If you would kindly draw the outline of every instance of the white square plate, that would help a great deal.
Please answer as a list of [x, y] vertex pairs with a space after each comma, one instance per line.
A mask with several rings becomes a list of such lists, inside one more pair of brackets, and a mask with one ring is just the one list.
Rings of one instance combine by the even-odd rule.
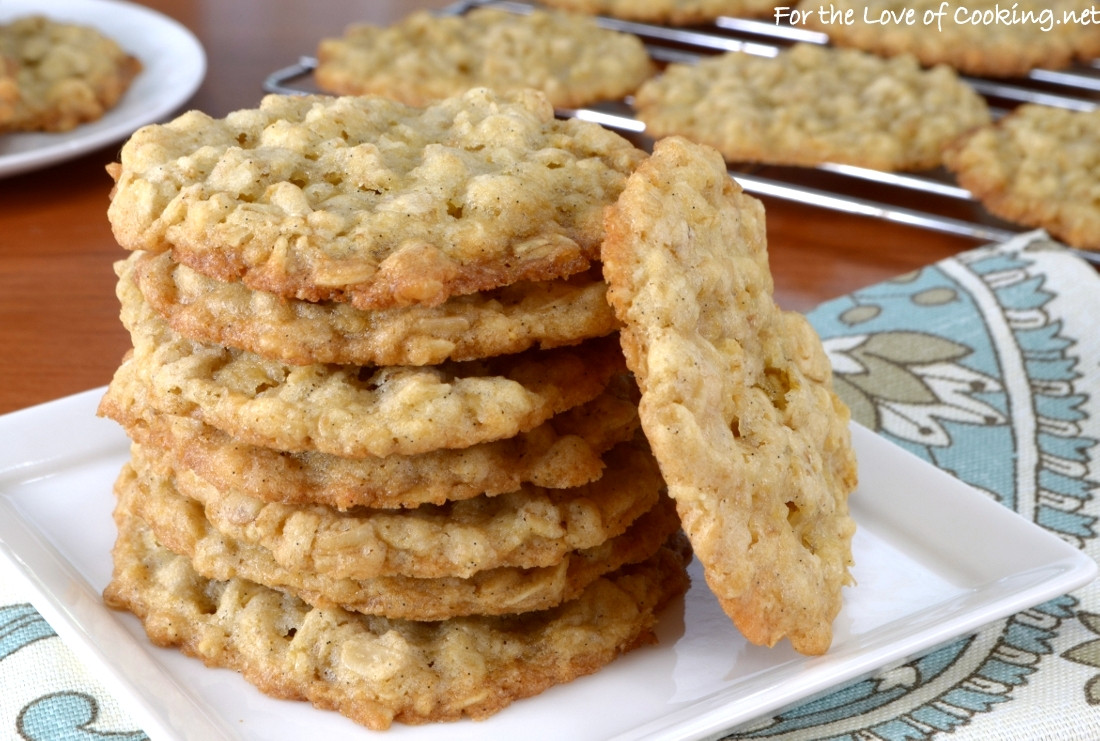
[[[1088, 583], [1096, 576], [1097, 564], [1076, 549], [962, 483], [863, 428], [853, 426], [862, 483], [850, 502], [859, 527], [854, 543], [856, 586], [848, 589], [830, 653], [820, 657], [801, 657], [785, 643], [771, 650], [747, 644], [717, 606], [695, 563], [691, 591], [666, 611], [659, 629], [660, 644], [634, 651], [596, 674], [518, 702], [486, 721], [392, 728], [386, 741], [405, 739], [695, 739], [746, 722]], [[363, 737], [364, 731], [340, 716], [300, 703], [266, 698], [232, 671], [208, 669], [175, 651], [152, 647], [134, 617], [105, 609], [99, 596], [111, 573], [113, 480], [128, 454], [128, 441], [115, 423], [93, 416], [102, 388], [0, 417], [0, 549], [37, 594], [36, 607], [103, 681], [126, 702], [152, 739], [240, 739], [274, 741], [281, 739]]]

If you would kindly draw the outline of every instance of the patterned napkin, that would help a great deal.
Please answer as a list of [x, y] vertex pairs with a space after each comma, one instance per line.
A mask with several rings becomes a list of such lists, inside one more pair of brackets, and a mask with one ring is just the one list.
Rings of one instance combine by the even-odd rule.
[[[1096, 523], [1100, 508], [1100, 366], [1100, 279], [1094, 269], [1036, 231], [1004, 244], [979, 248], [820, 306], [808, 316], [821, 334], [836, 371], [837, 387], [858, 421], [961, 479], [1090, 554], [1100, 555]], [[1023, 612], [792, 709], [719, 736], [724, 739], [812, 739], [914, 741], [950, 735], [950, 739], [1100, 738], [1100, 585], [1093, 585]], [[28, 741], [79, 740], [136, 741], [147, 737], [31, 606], [24, 586], [0, 564], [0, 735], [16, 733]]]
[[0, 739], [23, 739], [31, 741], [140, 741], [148, 738], [115, 699], [85, 667], [30, 603], [31, 592], [6, 561], [0, 560]]

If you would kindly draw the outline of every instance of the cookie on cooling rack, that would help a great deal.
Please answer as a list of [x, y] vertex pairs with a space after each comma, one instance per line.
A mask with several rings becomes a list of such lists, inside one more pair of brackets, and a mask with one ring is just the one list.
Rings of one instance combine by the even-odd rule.
[[[808, 11], [808, 27], [825, 33], [833, 44], [890, 56], [906, 53], [914, 54], [923, 65], [948, 64], [964, 74], [994, 77], [1024, 76], [1034, 68], [1063, 68], [1078, 60], [1088, 60], [1100, 55], [1100, 27], [1094, 21], [1082, 23], [1071, 19], [1092, 18], [1094, 3], [1089, 0], [1020, 1], [1009, 4], [992, 0], [977, 0], [963, 4], [947, 4], [945, 16], [937, 16], [946, 9], [942, 0], [838, 0], [828, 5], [833, 13], [853, 13], [851, 23], [823, 23], [817, 0], [803, 0], [797, 8]], [[914, 23], [878, 22], [886, 12], [901, 12], [904, 8], [914, 11]]]
[[710, 587], [726, 612], [750, 642], [769, 646], [786, 637], [799, 653], [822, 654], [831, 646], [832, 624], [842, 606], [841, 589], [850, 583], [851, 541], [855, 527], [848, 510], [848, 496], [856, 485], [857, 469], [848, 429], [849, 412], [831, 388], [831, 367], [816, 333], [802, 315], [778, 309], [773, 300], [762, 204], [737, 187], [718, 152], [678, 136], [657, 141], [651, 158], [636, 170], [609, 216], [603, 258], [611, 302], [623, 322], [622, 346], [641, 390], [640, 420]]
[[386, 27], [358, 24], [348, 27], [341, 38], [324, 39], [319, 46], [314, 77], [321, 90], [344, 95], [379, 94], [420, 106], [480, 85], [502, 91], [530, 88], [540, 90], [555, 107], [577, 107], [603, 100], [617, 100], [631, 92], [656, 69], [639, 37], [599, 27], [590, 17], [536, 9], [524, 15], [491, 8], [476, 8], [462, 15], [441, 16], [424, 11], [413, 13], [398, 24]]
[[637, 115], [653, 138], [677, 134], [717, 148], [728, 160], [793, 165], [815, 165], [828, 162], [861, 166], [886, 171], [927, 169], [940, 165], [944, 147], [960, 134], [991, 119], [984, 99], [945, 65], [923, 70], [911, 55], [884, 59], [858, 50], [829, 48], [802, 42], [772, 58], [731, 51], [693, 64], [675, 64], [640, 88], [633, 101]]
[[773, 14], [774, 0], [543, 0], [543, 4], [571, 11], [602, 15], [629, 20], [658, 24], [681, 25], [699, 24], [711, 22], [722, 16], [741, 17], [767, 17]]
[[[0, 131], [39, 131], [58, 132], [70, 130], [80, 124], [101, 118], [105, 112], [117, 104], [141, 69], [140, 61], [120, 48], [118, 44], [95, 28], [57, 21], [43, 15], [23, 16], [0, 26], [0, 59], [9, 59], [9, 70], [18, 90], [18, 97], [7, 101], [11, 111], [6, 122], [0, 114]], [[4, 89], [10, 87], [0, 74], [0, 111], [4, 108]]]
[[1026, 103], [993, 124], [976, 130], [958, 141], [948, 150], [945, 163], [963, 187], [970, 191], [989, 211], [1009, 221], [1045, 229], [1053, 236], [1072, 246], [1089, 250], [1100, 250], [1100, 130], [1100, 111], [1078, 111]]

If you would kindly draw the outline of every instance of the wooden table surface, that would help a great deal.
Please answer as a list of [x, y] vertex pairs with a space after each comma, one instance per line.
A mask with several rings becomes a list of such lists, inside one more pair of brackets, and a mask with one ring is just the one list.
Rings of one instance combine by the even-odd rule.
[[[104, 169], [117, 153], [120, 143], [53, 167], [0, 180], [0, 414], [106, 384], [130, 342], [119, 322], [111, 263], [125, 255], [113, 239], [106, 216], [111, 182]], [[265, 76], [304, 55], [313, 53], [320, 38], [339, 35], [350, 21], [390, 24], [417, 7], [443, 7], [448, 0], [409, 2], [370, 0], [147, 0], [141, 3], [181, 22], [197, 36], [207, 52], [208, 70], [204, 83], [182, 109], [197, 108], [215, 116], [258, 104]], [[975, 245], [975, 241], [766, 198], [769, 247], [778, 304], [802, 312], [826, 300], [927, 264]]]

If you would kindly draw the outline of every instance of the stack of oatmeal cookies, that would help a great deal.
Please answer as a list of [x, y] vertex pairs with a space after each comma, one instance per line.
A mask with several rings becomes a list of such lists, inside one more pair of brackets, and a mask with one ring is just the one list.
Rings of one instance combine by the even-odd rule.
[[636, 387], [626, 368], [597, 262], [606, 209], [645, 154], [597, 124], [558, 120], [542, 94], [473, 90], [419, 109], [385, 98], [267, 97], [259, 107], [216, 120], [197, 112], [137, 132], [122, 149], [109, 215], [117, 239], [133, 254], [117, 266], [122, 318], [134, 341], [101, 403], [101, 413], [122, 423], [135, 444], [117, 484], [115, 571], [106, 600], [139, 615], [155, 643], [180, 647], [211, 665], [232, 667], [268, 693], [335, 709], [370, 727], [490, 715], [512, 701], [595, 669], [651, 638], [657, 611], [687, 588], [687, 552], [674, 506], [639, 427]]
[[416, 105], [381, 96], [268, 96], [259, 107], [216, 119], [196, 111], [134, 133], [110, 169], [115, 185], [108, 214], [115, 236], [132, 255], [117, 265], [121, 317], [134, 342], [99, 407], [133, 439], [132, 454], [117, 479], [115, 569], [104, 599], [139, 616], [152, 641], [238, 671], [266, 693], [332, 708], [369, 727], [489, 716], [515, 700], [599, 669], [624, 652], [653, 640], [659, 611], [688, 589], [686, 566], [694, 551], [719, 605], [750, 642], [771, 646], [786, 638], [803, 654], [825, 653], [849, 578], [853, 525], [846, 504], [857, 478], [846, 409], [835, 395], [823, 346], [804, 319], [774, 305], [761, 206], [731, 181], [718, 151], [676, 135], [656, 143], [651, 154], [595, 123], [557, 117], [544, 91], [477, 87]]

